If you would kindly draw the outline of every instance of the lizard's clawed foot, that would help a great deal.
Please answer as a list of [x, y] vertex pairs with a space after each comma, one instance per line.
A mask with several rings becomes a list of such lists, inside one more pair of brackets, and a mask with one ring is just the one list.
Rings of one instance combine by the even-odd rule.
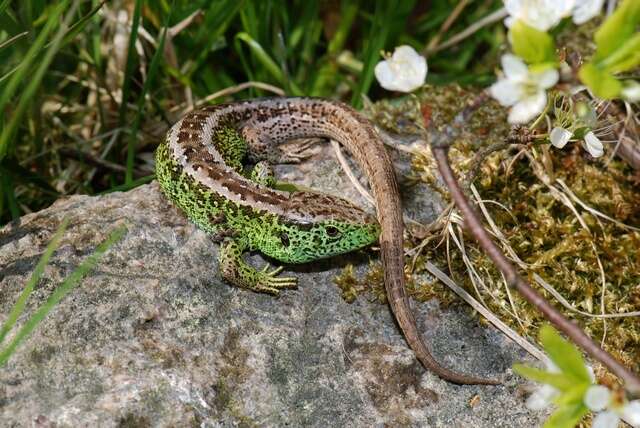
[[257, 279], [254, 290], [260, 292], [264, 292], [278, 296], [281, 289], [296, 288], [297, 286], [297, 278], [293, 277], [276, 277], [284, 268], [281, 266], [269, 271], [270, 266], [266, 264], [263, 269], [257, 272]]

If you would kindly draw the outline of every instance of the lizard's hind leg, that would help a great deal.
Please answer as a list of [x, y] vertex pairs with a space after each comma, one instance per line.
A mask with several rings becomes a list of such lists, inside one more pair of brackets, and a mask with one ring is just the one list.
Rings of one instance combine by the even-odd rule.
[[309, 149], [321, 139], [309, 138], [293, 140], [275, 138], [263, 132], [258, 131], [250, 125], [247, 125], [240, 130], [241, 138], [246, 142], [248, 151], [247, 156], [251, 162], [267, 161], [271, 164], [293, 164], [302, 162], [311, 156]]

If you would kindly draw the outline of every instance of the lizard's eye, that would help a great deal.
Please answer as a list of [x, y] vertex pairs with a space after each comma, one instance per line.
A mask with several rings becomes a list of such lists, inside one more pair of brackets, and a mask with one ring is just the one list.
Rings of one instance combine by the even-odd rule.
[[339, 231], [336, 227], [332, 226], [327, 226], [326, 228], [326, 232], [329, 237], [336, 237], [338, 236], [340, 232]]
[[287, 247], [290, 245], [290, 241], [288, 236], [285, 232], [280, 235], [280, 239], [283, 246]]

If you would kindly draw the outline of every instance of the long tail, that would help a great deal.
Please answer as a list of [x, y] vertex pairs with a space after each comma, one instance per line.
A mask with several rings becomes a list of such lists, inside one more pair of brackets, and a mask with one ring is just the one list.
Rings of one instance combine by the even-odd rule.
[[457, 373], [442, 366], [436, 361], [428, 349], [418, 331], [415, 319], [411, 311], [405, 289], [403, 238], [404, 225], [402, 218], [402, 211], [398, 188], [392, 165], [385, 152], [385, 159], [365, 159], [369, 164], [368, 170], [373, 174], [369, 178], [372, 186], [377, 204], [378, 218], [382, 228], [380, 240], [381, 252], [385, 275], [385, 286], [389, 304], [404, 335], [409, 345], [423, 365], [429, 370], [446, 380], [460, 384], [500, 384], [498, 381], [471, 376]]
[[456, 373], [441, 366], [432, 356], [420, 335], [405, 292], [402, 209], [393, 166], [379, 136], [371, 124], [356, 111], [342, 103], [323, 99], [305, 98], [272, 98], [236, 104], [238, 111], [242, 111], [244, 124], [257, 130], [264, 139], [276, 144], [295, 138], [308, 137], [324, 137], [337, 140], [349, 150], [366, 173], [376, 198], [378, 219], [382, 229], [380, 243], [385, 276], [385, 286], [390, 306], [409, 345], [424, 366], [445, 380], [460, 384], [498, 384], [499, 382]]

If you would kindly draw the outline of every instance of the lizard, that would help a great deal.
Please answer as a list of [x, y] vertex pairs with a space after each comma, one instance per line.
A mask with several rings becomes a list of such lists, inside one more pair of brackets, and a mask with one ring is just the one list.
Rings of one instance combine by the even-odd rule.
[[[354, 109], [338, 101], [306, 97], [281, 97], [250, 100], [209, 106], [187, 114], [172, 127], [155, 152], [156, 176], [163, 192], [196, 225], [221, 243], [219, 261], [221, 275], [229, 283], [255, 291], [277, 295], [280, 290], [297, 286], [296, 278], [278, 276], [283, 266], [269, 271], [269, 264], [259, 271], [243, 260], [243, 253], [256, 250], [282, 263], [304, 263], [357, 250], [379, 241], [388, 303], [408, 344], [423, 365], [445, 380], [459, 384], [494, 384], [498, 382], [455, 372], [442, 366], [434, 359], [419, 333], [405, 290], [402, 207], [394, 170], [380, 137], [371, 123]], [[290, 192], [277, 189], [271, 164], [301, 161], [298, 156], [283, 149], [282, 144], [292, 139], [313, 137], [334, 139], [348, 150], [367, 176], [376, 201], [377, 218], [343, 198], [317, 192], [297, 190]], [[244, 171], [243, 161], [256, 164], [251, 172]]]

